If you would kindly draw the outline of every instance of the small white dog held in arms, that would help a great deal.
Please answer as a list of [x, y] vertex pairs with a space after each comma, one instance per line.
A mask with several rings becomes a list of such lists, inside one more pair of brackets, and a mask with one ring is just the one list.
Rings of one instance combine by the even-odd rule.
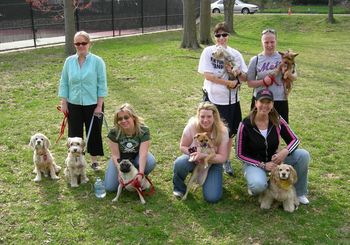
[[32, 136], [31, 137], [29, 145], [34, 151], [33, 157], [34, 167], [33, 173], [37, 174], [34, 180], [36, 182], [40, 182], [42, 178], [42, 173], [47, 178], [50, 174], [51, 179], [56, 180], [60, 178], [56, 175], [60, 172], [61, 168], [61, 167], [57, 165], [56, 164], [52, 155], [50, 151], [49, 150], [50, 145], [51, 145], [49, 140], [45, 135], [40, 133], [37, 133]]
[[270, 209], [271, 206], [274, 200], [276, 200], [283, 203], [283, 207], [285, 211], [289, 212], [293, 212], [298, 207], [299, 203], [294, 185], [297, 181], [297, 176], [296, 172], [292, 166], [287, 164], [280, 164], [271, 172], [270, 183], [268, 188], [260, 195], [259, 200], [261, 204], [260, 207], [262, 209]]
[[79, 137], [70, 137], [72, 138], [68, 138], [67, 143], [68, 151], [68, 155], [65, 161], [66, 167], [64, 171], [66, 179], [70, 183], [71, 187], [77, 187], [79, 186], [79, 182], [83, 184], [88, 182], [89, 180], [86, 175], [86, 168], [87, 164], [84, 155], [84, 151], [85, 143], [83, 139]]
[[142, 176], [141, 184], [140, 182], [139, 185], [135, 185], [135, 184], [134, 180], [138, 174], [138, 170], [137, 169], [129, 160], [125, 159], [122, 159], [117, 165], [117, 167], [119, 175], [119, 184], [116, 197], [111, 201], [113, 202], [117, 202], [123, 188], [124, 188], [129, 191], [137, 191], [139, 197], [142, 204], [145, 204], [146, 202], [143, 196], [142, 192], [146, 190], [151, 188], [151, 184], [149, 180], [144, 176]]

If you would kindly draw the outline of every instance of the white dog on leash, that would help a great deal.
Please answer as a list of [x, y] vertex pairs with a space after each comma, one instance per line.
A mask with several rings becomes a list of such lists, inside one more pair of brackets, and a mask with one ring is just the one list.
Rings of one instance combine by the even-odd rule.
[[71, 187], [78, 187], [79, 185], [79, 180], [81, 184], [82, 183], [87, 183], [89, 180], [86, 175], [86, 168], [87, 164], [83, 154], [85, 145], [85, 143], [83, 139], [79, 137], [74, 137], [72, 138], [68, 138], [67, 143], [68, 151], [68, 155], [65, 161], [66, 165], [66, 167], [64, 171], [67, 181], [70, 183]]
[[47, 178], [50, 174], [51, 179], [56, 180], [60, 178], [56, 175], [60, 172], [61, 168], [61, 167], [57, 165], [56, 164], [52, 155], [50, 151], [49, 152], [50, 143], [49, 139], [43, 134], [41, 133], [37, 133], [32, 136], [31, 137], [30, 142], [29, 144], [34, 151], [33, 157], [34, 167], [33, 173], [37, 174], [34, 180], [36, 182], [40, 182], [42, 178], [42, 173]]

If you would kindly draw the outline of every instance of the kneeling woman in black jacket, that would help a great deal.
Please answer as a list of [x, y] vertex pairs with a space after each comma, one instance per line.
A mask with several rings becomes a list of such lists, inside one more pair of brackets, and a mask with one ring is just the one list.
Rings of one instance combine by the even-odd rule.
[[[247, 181], [248, 187], [248, 193], [251, 195], [256, 195], [264, 191], [268, 185], [266, 172], [270, 171], [283, 162], [292, 165], [296, 171], [298, 176], [298, 180], [295, 186], [299, 201], [303, 204], [310, 203], [306, 196], [307, 192], [308, 179], [307, 175], [310, 158], [309, 153], [303, 149], [298, 149], [299, 140], [286, 122], [277, 112], [274, 107], [272, 92], [267, 89], [258, 92], [256, 96], [255, 106], [248, 117], [240, 123], [237, 135], [236, 150], [237, 157], [244, 163], [244, 175]], [[278, 149], [281, 137], [285, 141], [286, 145], [282, 150]]]

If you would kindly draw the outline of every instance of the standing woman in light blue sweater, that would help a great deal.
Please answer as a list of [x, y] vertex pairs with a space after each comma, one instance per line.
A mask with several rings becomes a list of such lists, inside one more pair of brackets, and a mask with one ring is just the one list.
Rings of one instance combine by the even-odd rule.
[[74, 39], [74, 43], [77, 53], [68, 57], [65, 62], [63, 68], [60, 81], [58, 94], [61, 99], [61, 109], [63, 113], [68, 113], [68, 137], [83, 137], [84, 133], [84, 124], [86, 136], [87, 135], [93, 115], [100, 115], [97, 117], [95, 116], [90, 135], [88, 140], [87, 151], [91, 156], [91, 167], [95, 170], [99, 169], [97, 160], [97, 156], [104, 156], [101, 132], [103, 122], [102, 113], [104, 110], [104, 99], [107, 95], [107, 81], [105, 64], [102, 58], [89, 52], [91, 45], [89, 34], [83, 31], [75, 33]]

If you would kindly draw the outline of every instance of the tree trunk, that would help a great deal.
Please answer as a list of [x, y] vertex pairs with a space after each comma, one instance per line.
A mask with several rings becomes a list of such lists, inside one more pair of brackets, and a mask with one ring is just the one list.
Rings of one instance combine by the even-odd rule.
[[211, 24], [211, 17], [210, 0], [201, 0], [200, 5], [200, 44], [208, 45], [213, 44], [213, 42], [210, 34]]
[[196, 24], [195, 7], [195, 0], [182, 0], [183, 4], [183, 24], [184, 26], [182, 43], [181, 44], [181, 48], [197, 49], [200, 48], [199, 44], [197, 40]]
[[235, 2], [235, 0], [225, 0], [223, 1], [224, 5], [224, 20], [229, 30], [229, 33], [234, 34], [235, 32], [233, 26], [233, 21], [234, 15], [233, 10]]
[[73, 41], [74, 43], [75, 27], [74, 14], [74, 10], [73, 1], [71, 0], [64, 0], [64, 9], [65, 29], [65, 52], [67, 56], [70, 55], [74, 54], [76, 52], [74, 46]]
[[328, 22], [333, 24], [334, 22], [335, 24], [335, 21], [333, 13], [333, 0], [329, 0], [328, 3]]

